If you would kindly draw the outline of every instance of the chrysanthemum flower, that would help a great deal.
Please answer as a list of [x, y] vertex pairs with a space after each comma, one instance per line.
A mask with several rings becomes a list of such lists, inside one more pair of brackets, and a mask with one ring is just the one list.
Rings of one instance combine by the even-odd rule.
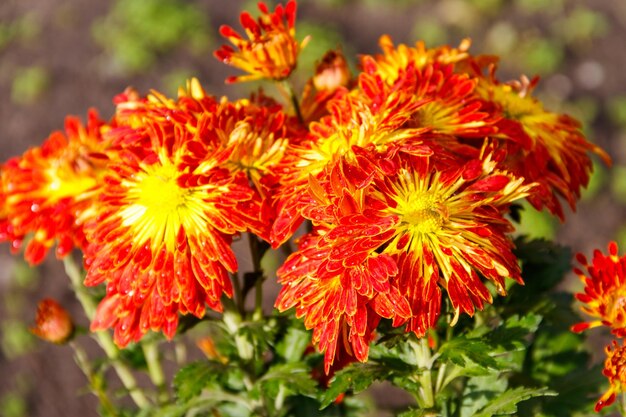
[[410, 77], [400, 80], [393, 85], [387, 85], [375, 74], [360, 73], [358, 87], [349, 94], [340, 95], [328, 103], [329, 115], [310, 125], [310, 135], [304, 140], [290, 144], [283, 162], [275, 170], [280, 177], [283, 186], [279, 193], [279, 200], [277, 209], [279, 216], [273, 226], [272, 235], [272, 244], [276, 247], [288, 239], [302, 221], [300, 213], [302, 196], [306, 193], [309, 176], [318, 176], [327, 165], [345, 156], [349, 159], [353, 159], [353, 146], [364, 147], [371, 146], [383, 152], [390, 144], [408, 142], [428, 131], [428, 128], [414, 127], [409, 126], [413, 116], [419, 107], [430, 100], [414, 95], [415, 78]]
[[[342, 236], [337, 239], [329, 239], [328, 230], [319, 227], [316, 232], [304, 236], [300, 241], [299, 250], [290, 256], [278, 271], [279, 280], [283, 285], [276, 301], [276, 306], [281, 312], [295, 306], [297, 318], [304, 317], [305, 326], [313, 330], [312, 341], [325, 354], [324, 365], [327, 374], [339, 354], [344, 365], [353, 360], [366, 361], [374, 330], [382, 317], [393, 319], [397, 322], [405, 321], [410, 315], [410, 306], [397, 289], [390, 286], [390, 278], [397, 273], [397, 267], [389, 256], [372, 253], [369, 257], [354, 251], [355, 260], [342, 266], [342, 259], [335, 260], [333, 254], [340, 249], [340, 245], [351, 246], [352, 236]], [[345, 194], [346, 204], [330, 209], [328, 221], [346, 216], [361, 217], [357, 199]], [[370, 249], [381, 244], [381, 238], [374, 237]], [[359, 240], [354, 245], [362, 250]]]
[[291, 0], [284, 7], [279, 4], [271, 14], [266, 5], [262, 2], [258, 4], [262, 15], [255, 21], [247, 11], [240, 14], [240, 21], [248, 38], [247, 40], [231, 27], [226, 25], [221, 26], [220, 33], [232, 43], [237, 50], [225, 45], [215, 52], [215, 56], [220, 60], [225, 63], [243, 70], [249, 74], [236, 77], [227, 78], [228, 83], [265, 78], [279, 80], [287, 78], [296, 67], [299, 51], [306, 45], [308, 37], [300, 45], [295, 39], [295, 26], [296, 2]]
[[611, 332], [619, 337], [626, 337], [626, 256], [618, 257], [618, 248], [616, 242], [611, 242], [608, 247], [608, 255], [602, 254], [599, 250], [595, 250], [591, 265], [583, 254], [577, 254], [576, 258], [586, 272], [575, 267], [574, 271], [584, 284], [584, 292], [576, 294], [576, 298], [583, 303], [582, 311], [597, 320], [579, 323], [572, 327], [573, 331], [580, 332], [589, 328], [605, 325], [610, 328]]
[[114, 327], [116, 343], [121, 346], [140, 339], [148, 330], [161, 331], [170, 339], [176, 331], [179, 314], [191, 314], [202, 318], [207, 307], [221, 312], [220, 297], [233, 295], [229, 272], [237, 271], [237, 261], [230, 247], [233, 235], [247, 231], [262, 232], [262, 203], [259, 193], [251, 184], [262, 176], [265, 165], [280, 153], [284, 116], [276, 109], [276, 114], [269, 116], [270, 110], [244, 101], [233, 104], [225, 101], [218, 103], [195, 90], [184, 92], [177, 101], [166, 99], [154, 91], [148, 100], [135, 100], [138, 116], [131, 115], [133, 107], [123, 103], [124, 115], [107, 135], [116, 146], [111, 153], [110, 174], [106, 176], [99, 210], [90, 230], [91, 244], [86, 252], [87, 285], [107, 284], [107, 294], [100, 304], [92, 324], [93, 331]]
[[[479, 96], [475, 93], [476, 81], [467, 74], [455, 74], [453, 65], [439, 62], [429, 63], [419, 66], [411, 62], [406, 67], [399, 69], [398, 76], [391, 85], [398, 85], [398, 81], [402, 80], [400, 86], [408, 93], [413, 93], [415, 101], [422, 102], [416, 108], [412, 115], [407, 127], [417, 127], [426, 129], [437, 134], [448, 135], [460, 137], [475, 137], [482, 138], [496, 132], [494, 124], [501, 117], [492, 115], [483, 109], [483, 103]], [[375, 89], [374, 84], [379, 83], [381, 79], [381, 64], [368, 56], [363, 56], [362, 61], [363, 70], [361, 85], [363, 89]]]
[[603, 394], [596, 404], [595, 411], [600, 412], [602, 408], [610, 405], [616, 400], [616, 395], [626, 392], [626, 348], [623, 341], [621, 347], [614, 339], [611, 344], [605, 348], [607, 358], [604, 365], [603, 375], [609, 380], [610, 386], [606, 393]]
[[379, 45], [384, 53], [373, 56], [378, 65], [377, 71], [387, 83], [391, 83], [395, 82], [403, 71], [410, 66], [421, 69], [430, 64], [438, 63], [443, 64], [453, 64], [465, 60], [470, 56], [468, 52], [472, 42], [468, 39], [463, 40], [457, 48], [453, 48], [446, 45], [435, 48], [426, 48], [424, 41], [419, 41], [412, 47], [405, 44], [400, 44], [396, 47], [393, 43], [391, 37], [387, 35], [382, 35], [379, 40]]
[[31, 148], [21, 156], [10, 159], [2, 168], [1, 178], [3, 202], [2, 214], [3, 220], [0, 226], [0, 238], [11, 241], [12, 249], [17, 250], [21, 247], [23, 238], [27, 240], [24, 257], [30, 264], [38, 264], [44, 259], [49, 249], [56, 243], [56, 256], [61, 258], [67, 255], [73, 247], [84, 248], [86, 244], [83, 229], [85, 222], [90, 218], [102, 179], [105, 158], [103, 153], [107, 146], [101, 135], [102, 122], [94, 111], [90, 111], [86, 127], [76, 117], [67, 117], [65, 123], [65, 134], [59, 131], [52, 133], [40, 147]]
[[375, 324], [381, 317], [390, 318], [396, 326], [409, 322], [407, 329], [422, 337], [436, 322], [440, 314], [442, 289], [446, 290], [457, 319], [460, 313], [471, 314], [493, 300], [480, 276], [492, 281], [501, 295], [505, 293], [504, 279], [509, 277], [521, 283], [520, 271], [507, 234], [513, 228], [504, 216], [511, 202], [526, 196], [532, 186], [522, 184], [523, 180], [496, 169], [496, 164], [489, 158], [464, 162], [433, 142], [430, 153], [410, 154], [401, 150], [389, 151], [384, 170], [374, 163], [376, 158], [364, 149], [355, 164], [342, 160], [326, 168], [324, 176], [310, 182], [310, 197], [301, 213], [316, 225], [317, 235], [310, 236], [277, 272], [283, 286], [276, 305], [281, 310], [295, 306], [297, 316], [305, 316], [305, 326], [314, 329], [314, 340], [326, 354], [326, 368], [331, 365], [338, 338], [345, 337], [357, 360], [365, 361]]
[[558, 197], [564, 198], [573, 210], [583, 187], [587, 187], [592, 169], [592, 162], [589, 154], [593, 153], [601, 157], [608, 166], [611, 162], [610, 157], [600, 148], [590, 143], [585, 139], [578, 121], [566, 115], [547, 111], [537, 99], [531, 96], [532, 89], [536, 86], [538, 79], [529, 80], [524, 78], [519, 82], [503, 84], [498, 82], [492, 74], [488, 77], [480, 77], [477, 91], [482, 97], [493, 104], [504, 117], [498, 125], [499, 131], [498, 136], [506, 138], [503, 149], [504, 156], [503, 167], [517, 175], [526, 179], [527, 183], [536, 182], [540, 185], [527, 199], [538, 211], [544, 207], [561, 219], [565, 217]]

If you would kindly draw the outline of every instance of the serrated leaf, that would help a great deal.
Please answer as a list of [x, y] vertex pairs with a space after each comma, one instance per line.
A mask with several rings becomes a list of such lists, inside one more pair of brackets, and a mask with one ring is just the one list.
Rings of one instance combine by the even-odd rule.
[[492, 400], [482, 409], [478, 413], [474, 413], [472, 417], [491, 417], [495, 415], [510, 415], [517, 412], [517, 405], [518, 403], [534, 397], [545, 396], [555, 396], [559, 394], [546, 388], [533, 388], [517, 387], [504, 392]]
[[287, 389], [288, 393], [306, 395], [314, 395], [317, 390], [317, 383], [311, 377], [311, 369], [303, 363], [298, 363], [280, 364], [272, 366], [257, 382], [261, 389], [266, 393], [269, 398], [273, 398], [277, 396], [281, 386]]
[[470, 417], [479, 410], [485, 407], [488, 403], [507, 389], [508, 385], [508, 380], [497, 375], [490, 375], [486, 376], [469, 378], [464, 388], [460, 417]]
[[508, 351], [524, 349], [529, 344], [528, 335], [536, 332], [542, 320], [542, 316], [533, 313], [529, 313], [522, 316], [514, 315], [506, 319], [503, 325], [498, 327], [485, 335], [486, 343], [496, 348], [501, 348]]
[[361, 392], [370, 386], [374, 381], [386, 379], [390, 372], [387, 368], [381, 365], [373, 363], [368, 363], [364, 364], [356, 363], [348, 366], [335, 374], [331, 382], [329, 387], [322, 396], [320, 409], [324, 409], [333, 402], [334, 402], [339, 395], [351, 390], [355, 393]]
[[283, 358], [288, 363], [300, 361], [305, 350], [309, 344], [311, 339], [310, 332], [305, 331], [304, 329], [293, 327], [289, 327], [283, 339], [277, 344], [276, 349], [277, 354]]
[[195, 362], [183, 368], [175, 375], [173, 383], [176, 394], [179, 401], [185, 402], [196, 396], [206, 387], [212, 382], [216, 381], [218, 377], [226, 372], [227, 366], [219, 362], [207, 360], [203, 361]]
[[450, 362], [461, 367], [466, 367], [468, 364], [468, 360], [479, 367], [487, 371], [499, 369], [498, 363], [493, 357], [488, 354], [491, 350], [489, 346], [484, 342], [478, 339], [471, 339], [464, 336], [458, 336], [442, 345], [438, 352], [441, 360]]

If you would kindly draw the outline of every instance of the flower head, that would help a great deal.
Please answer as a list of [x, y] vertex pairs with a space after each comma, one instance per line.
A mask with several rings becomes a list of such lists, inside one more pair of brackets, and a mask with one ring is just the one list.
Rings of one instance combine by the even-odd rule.
[[56, 257], [65, 257], [74, 246], [83, 249], [86, 245], [84, 233], [84, 225], [91, 216], [94, 203], [97, 199], [104, 171], [104, 164], [106, 160], [104, 153], [108, 145], [102, 137], [101, 130], [104, 124], [94, 111], [90, 111], [86, 127], [75, 117], [66, 117], [65, 132], [53, 132], [40, 147], [31, 148], [21, 156], [13, 158], [6, 162], [2, 168], [0, 183], [2, 187], [1, 197], [2, 203], [0, 229], [0, 239], [11, 241], [12, 249], [17, 250], [21, 247], [23, 239], [29, 236], [24, 255], [26, 260], [32, 264], [38, 264], [44, 259], [49, 249], [56, 243]]
[[299, 52], [306, 44], [309, 39], [305, 39], [300, 45], [295, 39], [295, 28], [296, 4], [295, 0], [291, 0], [284, 6], [279, 4], [271, 14], [266, 5], [260, 1], [258, 5], [262, 15], [256, 20], [247, 12], [241, 13], [240, 20], [248, 39], [244, 38], [230, 26], [224, 25], [220, 28], [220, 33], [234, 45], [237, 50], [225, 45], [214, 53], [217, 58], [227, 64], [244, 70], [248, 74], [237, 77], [228, 77], [227, 82], [245, 81], [263, 78], [278, 80], [286, 79], [296, 67]]
[[618, 248], [616, 242], [611, 242], [608, 247], [609, 255], [604, 255], [598, 250], [594, 251], [593, 261], [590, 265], [585, 256], [577, 253], [577, 260], [586, 271], [577, 268], [573, 270], [585, 285], [583, 293], [576, 294], [576, 298], [583, 303], [582, 311], [596, 319], [589, 322], [578, 323], [571, 328], [576, 332], [602, 325], [609, 327], [612, 333], [620, 337], [626, 337], [626, 256], [618, 257]]
[[466, 162], [434, 143], [426, 143], [418, 154], [395, 149], [388, 151], [384, 170], [373, 161], [382, 160], [366, 150], [356, 150], [356, 162], [352, 163], [343, 158], [325, 168], [324, 175], [309, 181], [309, 195], [301, 214], [317, 226], [277, 273], [283, 286], [276, 305], [281, 311], [295, 306], [297, 316], [305, 316], [305, 326], [314, 329], [313, 340], [324, 351], [327, 370], [332, 365], [339, 338], [345, 338], [343, 345], [358, 360], [365, 361], [377, 321], [388, 317], [396, 327], [408, 322], [407, 329], [422, 337], [434, 326], [440, 314], [442, 290], [446, 290], [457, 318], [460, 313], [471, 314], [493, 300], [480, 276], [492, 281], [501, 295], [505, 293], [504, 278], [513, 278], [521, 283], [520, 271], [507, 234], [513, 228], [504, 217], [511, 202], [526, 196], [531, 187], [509, 174], [496, 169], [496, 164], [488, 158]]
[[47, 298], [40, 301], [37, 308], [37, 312], [35, 322], [35, 326], [30, 329], [33, 334], [46, 341], [58, 344], [64, 343], [73, 335], [74, 327], [70, 314], [59, 303], [52, 299]]
[[480, 77], [477, 92], [495, 107], [494, 111], [502, 112], [503, 118], [498, 124], [498, 137], [506, 138], [502, 148], [503, 167], [517, 175], [526, 179], [526, 183], [535, 182], [539, 185], [527, 199], [537, 210], [545, 207], [552, 213], [563, 220], [564, 214], [558, 197], [564, 198], [573, 210], [582, 188], [587, 186], [592, 168], [591, 153], [600, 156], [608, 166], [611, 162], [610, 157], [600, 148], [588, 142], [582, 133], [580, 123], [570, 116], [547, 111], [537, 99], [530, 95], [539, 78], [531, 80], [523, 77], [520, 82], [500, 83], [493, 77], [494, 68], [490, 77]]
[[232, 133], [221, 130], [224, 120], [202, 111], [203, 101], [185, 95], [177, 101], [165, 101], [166, 105], [137, 107], [140, 117], [128, 116], [108, 133], [116, 147], [110, 154], [111, 160], [96, 218], [89, 228], [90, 245], [85, 252], [86, 285], [107, 284], [107, 294], [99, 306], [91, 327], [94, 331], [111, 327], [115, 328], [115, 342], [121, 346], [140, 339], [148, 330], [161, 331], [170, 339], [176, 331], [179, 314], [191, 314], [202, 318], [207, 307], [220, 312], [222, 295], [232, 296], [232, 288], [229, 273], [237, 270], [237, 261], [230, 247], [233, 236], [241, 232], [260, 229], [261, 203], [257, 193], [250, 186], [245, 171], [231, 172], [226, 165], [233, 151], [220, 135]]
[[615, 400], [617, 394], [626, 392], [626, 346], [624, 346], [623, 341], [621, 347], [614, 339], [611, 344], [604, 348], [607, 356], [604, 366], [603, 374], [609, 380], [610, 386], [608, 390], [601, 397], [596, 404], [595, 411], [599, 413], [603, 407], [611, 405]]

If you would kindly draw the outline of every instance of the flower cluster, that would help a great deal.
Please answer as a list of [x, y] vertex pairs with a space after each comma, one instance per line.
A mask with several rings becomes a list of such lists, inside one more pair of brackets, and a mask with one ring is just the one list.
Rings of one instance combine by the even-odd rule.
[[[471, 316], [507, 289], [506, 279], [523, 282], [511, 238], [514, 226], [509, 219], [512, 205], [523, 199], [563, 219], [562, 199], [572, 208], [589, 180], [592, 153], [610, 163], [603, 150], [585, 140], [576, 119], [546, 110], [531, 93], [538, 80], [499, 81], [496, 58], [470, 55], [468, 40], [455, 47], [426, 48], [423, 43], [395, 46], [388, 36], [381, 37], [381, 54], [361, 56], [358, 74], [352, 74], [340, 50], [327, 53], [300, 97], [292, 97], [293, 109], [260, 93], [248, 99], [233, 100], [211, 97], [193, 78], [174, 100], [154, 91], [144, 97], [130, 88], [115, 98], [116, 114], [106, 122], [92, 112], [86, 127], [69, 117], [65, 133], [54, 133], [44, 144], [4, 163], [0, 180], [0, 240], [9, 241], [15, 251], [25, 242], [25, 259], [36, 265], [56, 243], [57, 256], [65, 257], [76, 247], [83, 252], [87, 286], [107, 285], [91, 326], [92, 331], [112, 329], [119, 347], [141, 339], [150, 329], [174, 337], [180, 315], [205, 316], [207, 309], [222, 311], [222, 296], [233, 297], [232, 275], [239, 268], [231, 243], [243, 233], [251, 233], [275, 248], [287, 244], [300, 229], [297, 248], [277, 271], [282, 288], [274, 305], [281, 311], [292, 309], [313, 333], [313, 343], [324, 353], [326, 372], [356, 360], [364, 362], [382, 319], [424, 338], [443, 316], [453, 326], [462, 314]], [[257, 21], [245, 12], [240, 17], [248, 39], [226, 26], [220, 31], [238, 50], [225, 46], [215, 53], [220, 60], [248, 73], [229, 82], [263, 78], [284, 82], [294, 70], [303, 45], [295, 41], [295, 1], [271, 11], [262, 3]], [[624, 331], [624, 315], [605, 316], [607, 303], [618, 303], [601, 297], [588, 309]]]
[[593, 327], [606, 326], [612, 334], [622, 340], [621, 346], [614, 340], [606, 349], [607, 357], [603, 374], [608, 378], [610, 385], [609, 389], [596, 404], [596, 411], [600, 411], [604, 407], [613, 403], [617, 394], [626, 392], [626, 348], [623, 343], [626, 336], [626, 256], [618, 257], [618, 248], [616, 242], [610, 242], [607, 256], [598, 250], [594, 251], [593, 259], [590, 264], [584, 255], [578, 253], [577, 260], [587, 272], [577, 268], [574, 270], [584, 284], [584, 292], [576, 294], [576, 298], [583, 303], [582, 311], [593, 318], [593, 321], [579, 323], [572, 326], [572, 331], [580, 332]]

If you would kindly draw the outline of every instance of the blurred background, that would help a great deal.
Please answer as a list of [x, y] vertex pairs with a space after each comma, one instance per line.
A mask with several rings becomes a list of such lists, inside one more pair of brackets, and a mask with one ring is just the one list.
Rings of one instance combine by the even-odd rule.
[[[569, 213], [564, 224], [531, 209], [525, 211], [522, 231], [538, 237], [552, 238], [588, 255], [595, 248], [605, 249], [608, 241], [614, 239], [626, 250], [626, 57], [626, 0], [300, 0], [296, 29], [300, 38], [311, 34], [312, 40], [304, 50], [297, 75], [301, 83], [325, 51], [340, 45], [356, 70], [357, 54], [380, 52], [377, 43], [380, 34], [389, 33], [396, 43], [412, 43], [421, 38], [429, 47], [447, 43], [456, 46], [463, 38], [472, 38], [471, 53], [501, 55], [500, 80], [508, 80], [524, 74], [543, 78], [536, 92], [550, 110], [567, 113], [582, 121], [589, 139], [603, 147], [615, 160], [611, 170], [597, 161], [590, 188], [584, 193], [576, 213]], [[113, 115], [112, 97], [132, 85], [144, 94], [153, 88], [172, 96], [187, 77], [197, 76], [209, 93], [237, 98], [245, 96], [258, 84], [224, 85], [224, 77], [240, 73], [218, 62], [211, 53], [223, 43], [217, 31], [221, 24], [229, 24], [239, 30], [238, 17], [241, 10], [257, 11], [255, 1], [217, 0], [0, 0], [0, 161], [22, 153], [30, 146], [40, 144], [52, 131], [63, 128], [64, 117], [69, 114], [85, 117], [88, 108], [95, 107], [105, 119]], [[83, 389], [87, 382], [73, 362], [71, 349], [39, 343], [28, 331], [39, 299], [50, 295], [69, 308], [77, 304], [57, 261], [49, 259], [38, 270], [29, 269], [3, 245], [0, 252], [0, 417], [50, 417], [97, 416], [95, 399]], [[569, 279], [567, 286], [579, 290], [578, 281]], [[88, 326], [83, 316], [75, 317], [80, 324]]]

